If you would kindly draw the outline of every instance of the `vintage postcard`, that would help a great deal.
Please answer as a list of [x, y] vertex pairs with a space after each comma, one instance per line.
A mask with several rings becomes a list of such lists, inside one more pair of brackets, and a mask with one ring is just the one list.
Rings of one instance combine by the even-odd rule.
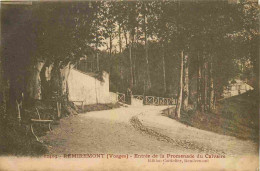
[[259, 171], [259, 166], [259, 3], [254, 0], [223, 0], [219, 1], [191, 0], [157, 0], [129, 1], [125, 0], [103, 1], [70, 1], [66, 0], [52, 1], [1, 1], [1, 14], [0, 89], [0, 170], [8, 171], [91, 170], [156, 170], [160, 171], [185, 170], [224, 170]]

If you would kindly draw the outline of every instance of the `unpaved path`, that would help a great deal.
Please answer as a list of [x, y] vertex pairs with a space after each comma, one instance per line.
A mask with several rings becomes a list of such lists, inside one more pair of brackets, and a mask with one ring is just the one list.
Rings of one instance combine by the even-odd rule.
[[60, 123], [54, 130], [43, 137], [40, 138], [48, 143], [49, 153], [53, 154], [84, 153], [114, 153], [121, 154], [125, 153], [130, 154], [148, 154], [177, 153], [181, 154], [192, 153], [202, 153], [200, 152], [219, 154], [231, 155], [250, 154], [257, 155], [257, 145], [250, 141], [243, 141], [236, 138], [197, 129], [192, 127], [188, 127], [172, 119], [162, 116], [160, 111], [166, 107], [146, 106], [143, 107], [124, 107], [116, 109], [103, 111], [91, 112], [61, 119]]
[[144, 127], [163, 135], [169, 141], [177, 145], [181, 145], [191, 149], [199, 149], [200, 152], [203, 152], [217, 154], [224, 154], [227, 156], [251, 155], [258, 156], [258, 145], [252, 141], [246, 140], [241, 140], [232, 136], [222, 135], [212, 132], [199, 129], [185, 125], [175, 120], [165, 116], [160, 112], [155, 110], [147, 112], [137, 115], [138, 119]]
[[172, 152], [179, 153], [189, 153], [193, 151], [191, 150], [177, 147], [166, 142], [156, 140], [154, 137], [143, 132], [136, 130], [129, 122], [132, 117], [140, 113], [146, 112], [150, 110], [149, 107], [139, 108], [133, 108], [129, 107], [103, 111], [91, 112], [61, 119], [60, 124], [51, 132], [41, 138], [48, 145], [49, 153], [53, 154], [98, 153], [109, 153], [124, 154], [122, 153], [132, 154], [136, 153], [141, 154], [168, 153]]

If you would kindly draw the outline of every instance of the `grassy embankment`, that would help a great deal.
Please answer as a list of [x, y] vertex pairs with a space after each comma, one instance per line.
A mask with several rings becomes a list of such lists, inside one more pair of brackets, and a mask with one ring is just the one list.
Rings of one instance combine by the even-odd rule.
[[[216, 110], [211, 112], [206, 113], [202, 113], [195, 111], [190, 111], [186, 112], [182, 111], [181, 117], [179, 121], [187, 125], [201, 129], [210, 131], [226, 135], [234, 136], [238, 138], [248, 140], [252, 140], [258, 143], [259, 127], [259, 121], [258, 94], [254, 91], [250, 91], [243, 94], [229, 98], [218, 101], [216, 106]], [[167, 111], [163, 112], [167, 114]]]

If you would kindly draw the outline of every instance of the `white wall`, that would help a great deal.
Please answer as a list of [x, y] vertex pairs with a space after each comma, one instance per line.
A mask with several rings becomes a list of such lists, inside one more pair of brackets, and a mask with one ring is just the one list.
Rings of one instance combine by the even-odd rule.
[[113, 92], [109, 92], [110, 96], [111, 103], [117, 103], [118, 101], [118, 94]]
[[[253, 86], [252, 88], [251, 86], [247, 84], [242, 82], [243, 81], [238, 82], [237, 80], [238, 83], [233, 84], [229, 85], [231, 86], [231, 90], [227, 90], [227, 89], [223, 91], [223, 97], [225, 98], [235, 96], [246, 92], [250, 90], [253, 90]], [[240, 90], [239, 88], [240, 86]]]
[[85, 106], [86, 105], [90, 104], [103, 103], [111, 103], [112, 101], [110, 97], [109, 86], [109, 74], [105, 72], [103, 72], [103, 82], [96, 79], [88, 74], [72, 68], [68, 77], [69, 98], [70, 101], [84, 101]]

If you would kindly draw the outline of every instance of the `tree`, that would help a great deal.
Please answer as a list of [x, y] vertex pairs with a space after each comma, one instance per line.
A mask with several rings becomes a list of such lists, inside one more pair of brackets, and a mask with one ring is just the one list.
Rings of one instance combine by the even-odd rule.
[[[89, 25], [93, 20], [93, 9], [91, 9], [89, 2], [65, 3], [52, 3], [54, 2], [42, 3], [36, 2], [29, 6], [16, 8], [16, 6], [6, 7], [7, 9], [4, 13], [4, 17], [6, 21], [15, 21], [16, 16], [17, 14], [22, 15], [27, 19], [24, 21], [16, 20], [22, 23], [17, 25], [23, 32], [14, 32], [17, 34], [11, 39], [6, 37], [4, 47], [6, 47], [2, 54], [6, 57], [3, 61], [5, 67], [4, 70], [4, 74], [10, 85], [10, 95], [9, 106], [15, 104], [15, 101], [21, 98], [22, 93], [24, 93], [26, 99], [49, 99], [53, 94], [48, 92], [52, 92], [57, 91], [60, 96], [67, 96], [67, 77], [69, 72], [70, 66], [74, 64], [80, 57], [87, 54], [91, 54], [91, 49], [89, 46], [91, 42], [91, 34]], [[4, 24], [5, 37], [9, 26], [12, 29], [16, 26], [14, 25]], [[51, 78], [46, 79], [45, 70], [51, 68]], [[13, 72], [13, 68], [17, 68], [17, 72]], [[12, 11], [18, 9], [18, 13]], [[88, 13], [84, 13], [83, 11], [88, 11]]]
[[[258, 47], [259, 35], [259, 16], [258, 18], [259, 12], [259, 5], [257, 1], [245, 0], [241, 0], [237, 5], [237, 16], [236, 20], [240, 22], [235, 25], [237, 29], [230, 33], [226, 36], [231, 39], [233, 43], [237, 46], [233, 46], [236, 56], [237, 59], [242, 59], [242, 61], [249, 60], [251, 64], [253, 67], [253, 74], [256, 76], [253, 78], [258, 78], [259, 58], [259, 51]], [[258, 89], [258, 79], [254, 79], [252, 84], [257, 91]]]
[[179, 118], [181, 117], [182, 100], [183, 96], [183, 66], [184, 54], [182, 53], [184, 53], [182, 50], [181, 55], [180, 74], [179, 88], [179, 92], [178, 99], [176, 107], [175, 115]]
[[188, 59], [188, 55], [185, 55], [184, 58], [184, 78], [183, 93], [183, 108], [186, 112], [187, 111], [189, 103], [188, 104], [189, 100], [189, 70]]
[[[254, 74], [250, 68], [246, 72], [250, 77], [255, 78], [258, 60], [257, 42], [258, 38], [256, 19], [257, 9], [256, 3], [244, 1], [238, 4], [229, 4], [225, 2], [209, 2], [202, 3], [192, 2], [188, 3], [167, 1], [139, 2], [107, 2], [78, 2], [62, 3], [56, 2], [36, 3], [19, 13], [30, 19], [22, 24], [23, 32], [15, 35], [28, 43], [7, 41], [5, 46], [14, 47], [23, 47], [14, 52], [4, 49], [2, 54], [9, 57], [3, 60], [4, 66], [4, 73], [8, 73], [7, 79], [10, 83], [10, 91], [17, 91], [15, 97], [10, 97], [12, 102], [27, 88], [26, 96], [35, 99], [49, 99], [56, 91], [61, 96], [67, 96], [67, 86], [66, 82], [70, 69], [82, 57], [95, 60], [97, 70], [110, 72], [111, 86], [115, 90], [123, 91], [129, 87], [135, 92], [141, 94], [173, 97], [182, 94], [181, 109], [188, 110], [188, 104], [197, 101], [197, 110], [204, 112], [214, 110], [216, 99], [220, 98], [224, 87], [230, 79], [241, 75], [242, 71], [236, 68], [244, 61], [248, 61], [253, 66]], [[183, 73], [180, 73], [179, 56], [183, 52]], [[180, 74], [183, 74], [182, 83], [182, 93], [178, 84], [180, 79]], [[12, 68], [17, 65], [19, 73], [12, 73]], [[22, 35], [27, 34], [26, 30], [32, 34], [27, 38]], [[18, 89], [15, 85], [21, 82], [23, 86]], [[194, 93], [197, 95], [197, 100], [193, 100]], [[12, 60], [19, 61], [11, 65]], [[50, 74], [47, 79], [46, 75], [48, 70]], [[21, 60], [25, 63], [18, 64]], [[106, 44], [107, 49], [103, 50]], [[118, 43], [113, 42], [117, 39]], [[49, 93], [50, 88], [52, 93]]]
[[96, 60], [96, 66], [98, 72], [100, 69], [99, 49], [99, 48], [104, 45], [105, 35], [104, 21], [106, 19], [104, 16], [104, 10], [106, 9], [105, 4], [104, 2], [98, 1], [96, 2], [92, 2], [91, 7], [91, 8], [93, 11], [93, 19], [94, 19], [92, 23], [90, 33], [93, 35], [92, 42], [94, 44]]
[[[45, 62], [43, 73], [49, 66], [53, 66], [51, 72], [51, 79], [47, 81], [52, 85], [48, 87], [52, 89], [51, 91], [57, 93], [61, 96], [66, 97], [68, 93], [67, 84], [67, 79], [71, 65], [75, 64], [79, 58], [92, 53], [90, 46], [92, 36], [90, 32], [91, 28], [89, 24], [93, 21], [93, 10], [88, 2], [79, 2], [75, 3], [67, 3], [63, 4], [56, 3], [52, 4], [52, 3], [41, 4], [33, 9], [35, 13], [33, 16], [35, 20], [35, 30], [37, 39], [36, 41], [37, 47], [41, 49], [36, 51], [36, 57], [43, 58]], [[42, 88], [50, 92], [50, 89], [42, 87]], [[44, 75], [42, 73], [42, 80], [45, 80]], [[84, 13], [84, 11], [89, 11], [89, 13]], [[48, 98], [54, 94], [50, 95]], [[50, 26], [50, 22], [52, 23]]]
[[[30, 57], [33, 53], [34, 47], [33, 41], [31, 41], [33, 38], [32, 34], [30, 34], [32, 30], [32, 24], [30, 20], [31, 16], [31, 12], [30, 7], [26, 6], [12, 5], [14, 6], [2, 5], [1, 16], [2, 17], [1, 24], [1, 57], [2, 73], [1, 71], [3, 82], [3, 93], [5, 108], [5, 112], [8, 113], [7, 118], [12, 117], [16, 118], [17, 116], [15, 110], [16, 100], [22, 100], [22, 93], [25, 92], [28, 72], [27, 68], [29, 67], [30, 63]], [[20, 17], [24, 19], [20, 21]], [[14, 31], [19, 30], [21, 31]]]
[[147, 78], [146, 82], [147, 86], [147, 89], [150, 89], [151, 87], [150, 71], [149, 68], [149, 56], [148, 51], [149, 53], [148, 35], [148, 30], [147, 25], [148, 25], [147, 21], [149, 16], [148, 9], [150, 4], [146, 2], [142, 2], [144, 3], [141, 3], [141, 14], [143, 18], [142, 19], [142, 29], [144, 36], [145, 55], [146, 63], [146, 72]]

